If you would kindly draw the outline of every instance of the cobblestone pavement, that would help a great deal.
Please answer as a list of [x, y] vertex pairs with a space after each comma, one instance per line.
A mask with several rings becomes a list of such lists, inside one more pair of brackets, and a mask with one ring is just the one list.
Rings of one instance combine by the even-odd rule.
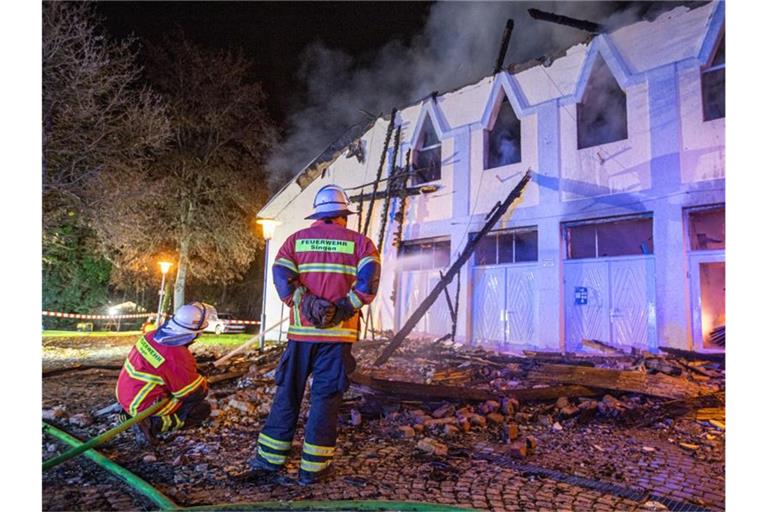
[[[649, 427], [626, 429], [605, 420], [582, 426], [556, 429], [542, 421], [520, 426], [521, 436], [532, 435], [539, 441], [535, 453], [519, 461], [512, 458], [498, 431], [490, 428], [440, 440], [450, 448], [444, 457], [423, 454], [415, 448], [421, 436], [403, 439], [388, 419], [369, 419], [355, 427], [343, 421], [335, 462], [337, 474], [331, 482], [308, 487], [251, 482], [241, 478], [253, 452], [262, 418], [229, 408], [204, 427], [167, 435], [164, 443], [150, 451], [136, 451], [130, 434], [122, 434], [101, 451], [157, 487], [181, 506], [269, 500], [317, 500], [367, 499], [421, 501], [485, 510], [555, 510], [596, 511], [665, 509], [658, 498], [664, 498], [670, 510], [678, 506], [710, 510], [724, 510], [724, 436], [704, 423], [685, 418], [668, 420]], [[43, 509], [48, 510], [143, 510], [149, 507], [91, 463], [80, 458], [43, 475]], [[110, 403], [116, 372], [90, 370], [58, 375], [44, 380], [44, 407], [65, 403], [70, 415]], [[53, 422], [84, 440], [112, 426], [104, 423], [81, 428], [62, 420]], [[294, 442], [294, 455], [288, 466], [289, 475], [295, 476], [301, 445], [301, 428]], [[51, 439], [43, 438], [44, 459], [63, 448]], [[696, 449], [681, 448], [682, 441], [689, 445], [696, 439]]]

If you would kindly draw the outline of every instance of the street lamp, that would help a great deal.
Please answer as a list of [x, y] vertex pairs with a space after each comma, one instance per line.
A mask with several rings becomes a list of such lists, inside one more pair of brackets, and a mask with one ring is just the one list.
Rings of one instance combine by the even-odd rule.
[[173, 263], [168, 262], [164, 262], [160, 261], [159, 264], [161, 270], [162, 276], [161, 285], [159, 291], [159, 299], [158, 310], [156, 320], [156, 328], [159, 328], [161, 324], [160, 318], [161, 318], [163, 300], [164, 296], [164, 290], [166, 275]]
[[261, 334], [259, 344], [260, 350], [263, 351], [265, 346], [266, 312], [267, 282], [268, 277], [269, 241], [273, 238], [276, 227], [282, 223], [273, 219], [261, 218], [256, 221], [262, 228], [262, 233], [265, 241], [264, 258], [264, 273], [263, 282], [262, 305], [260, 328]]

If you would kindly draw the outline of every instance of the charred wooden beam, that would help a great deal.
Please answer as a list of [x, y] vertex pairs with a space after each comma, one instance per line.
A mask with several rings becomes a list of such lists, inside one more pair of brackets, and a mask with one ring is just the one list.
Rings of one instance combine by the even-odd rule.
[[548, 364], [532, 370], [528, 373], [528, 379], [535, 381], [553, 382], [584, 385], [589, 387], [637, 393], [664, 398], [677, 399], [691, 398], [703, 394], [703, 388], [682, 378], [678, 378], [659, 373], [651, 375], [645, 372], [620, 370], [567, 365]]
[[[391, 114], [390, 121], [388, 125], [378, 168], [377, 167], [376, 179], [373, 184], [373, 190], [372, 197], [375, 198], [379, 183], [381, 179], [384, 166], [386, 160], [386, 156], [389, 144], [394, 128], [397, 109], [393, 108]], [[368, 230], [370, 223], [373, 207], [373, 201], [371, 201], [368, 208], [362, 233], [367, 236]], [[362, 211], [360, 211], [358, 215], [362, 216]]]
[[501, 71], [503, 64], [504, 59], [506, 55], [512, 31], [514, 27], [514, 19], [507, 19], [506, 25], [503, 36], [496, 62], [493, 74], [497, 74]]
[[457, 274], [461, 268], [469, 259], [484, 236], [495, 226], [499, 219], [503, 216], [514, 201], [519, 198], [528, 182], [530, 181], [532, 173], [528, 170], [514, 189], [509, 194], [502, 204], [487, 221], [476, 237], [470, 239], [457, 259], [448, 270], [445, 275], [405, 323], [399, 332], [395, 334], [390, 343], [374, 363], [376, 366], [380, 366], [389, 359], [394, 352], [402, 343], [419, 321]]
[[650, 425], [658, 421], [668, 418], [673, 418], [685, 415], [697, 409], [706, 408], [715, 408], [719, 409], [725, 407], [725, 394], [720, 392], [687, 399], [675, 400], [665, 402], [659, 405], [653, 405], [649, 407], [643, 407], [627, 412], [623, 418], [623, 422], [629, 426], [641, 427]]
[[704, 353], [685, 350], [668, 347], [660, 346], [659, 349], [671, 355], [691, 361], [707, 361], [716, 362], [725, 365], [725, 353]]
[[575, 28], [593, 33], [599, 33], [604, 31], [605, 27], [600, 24], [586, 20], [582, 20], [543, 11], [533, 8], [527, 10], [531, 17], [535, 19], [550, 22]]
[[477, 401], [496, 400], [500, 398], [514, 398], [521, 401], [553, 400], [562, 396], [573, 397], [581, 397], [598, 396], [601, 392], [579, 385], [557, 386], [493, 391], [462, 386], [453, 386], [394, 381], [379, 379], [355, 371], [350, 377], [351, 381], [359, 390], [391, 396], [408, 397], [416, 398], [422, 401], [445, 400]]
[[[350, 202], [359, 201], [367, 201], [372, 200], [385, 199], [387, 195], [387, 191], [378, 191], [374, 193], [370, 193], [361, 194], [354, 196], [350, 197]], [[421, 187], [406, 187], [405, 192], [406, 196], [413, 196], [421, 194]]]

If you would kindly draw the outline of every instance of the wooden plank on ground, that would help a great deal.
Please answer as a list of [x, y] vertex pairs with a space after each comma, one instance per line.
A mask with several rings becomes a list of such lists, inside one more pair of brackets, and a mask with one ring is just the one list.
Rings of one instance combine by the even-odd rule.
[[571, 397], [597, 396], [600, 392], [580, 385], [552, 386], [546, 387], [493, 391], [462, 386], [454, 386], [426, 384], [378, 379], [356, 372], [351, 375], [351, 380], [357, 389], [363, 392], [417, 398], [423, 401], [438, 400], [452, 400], [475, 401], [497, 400], [504, 397], [515, 398], [521, 401], [553, 400], [562, 396]]
[[666, 398], [679, 399], [694, 397], [703, 394], [704, 390], [696, 384], [681, 378], [673, 377], [659, 373], [653, 375], [638, 371], [627, 371], [603, 368], [593, 368], [580, 366], [549, 364], [545, 364], [536, 369], [532, 369], [528, 374], [529, 380], [574, 384], [605, 389], [637, 393]]

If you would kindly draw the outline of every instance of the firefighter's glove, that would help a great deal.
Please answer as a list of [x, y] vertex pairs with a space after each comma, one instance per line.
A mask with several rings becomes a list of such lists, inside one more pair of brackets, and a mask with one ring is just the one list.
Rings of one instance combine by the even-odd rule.
[[332, 322], [336, 312], [336, 306], [331, 302], [311, 294], [305, 294], [300, 305], [302, 315], [306, 318], [317, 328], [327, 328], [334, 325]]
[[332, 321], [332, 325], [336, 325], [348, 319], [353, 317], [357, 311], [353, 306], [347, 296], [335, 302], [335, 314]]

